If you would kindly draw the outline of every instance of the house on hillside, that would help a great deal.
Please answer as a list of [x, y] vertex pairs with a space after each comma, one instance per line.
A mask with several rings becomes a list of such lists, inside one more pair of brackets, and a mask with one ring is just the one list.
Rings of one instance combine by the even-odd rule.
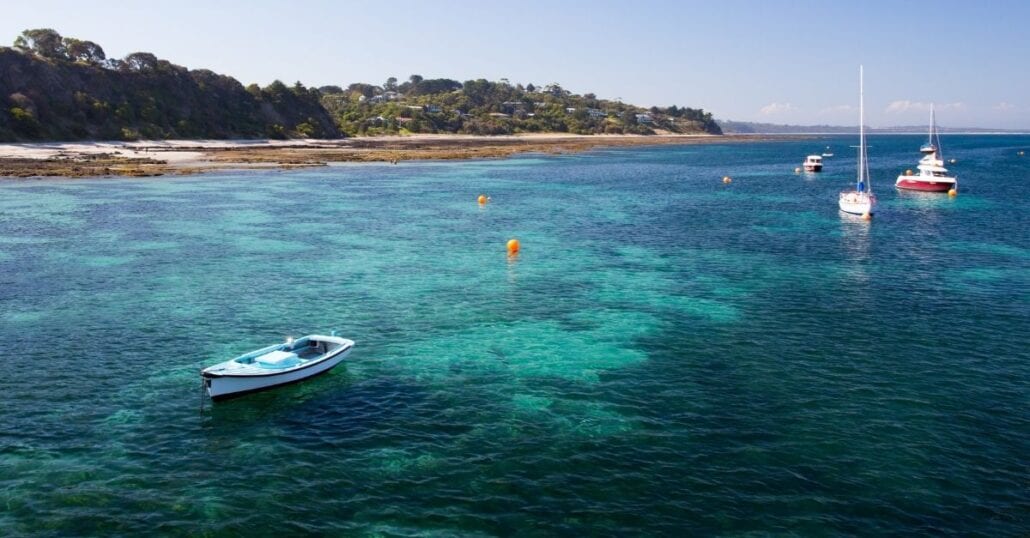
[[588, 108], [587, 111], [591, 118], [603, 118], [607, 116], [605, 112], [599, 109], [593, 108]]
[[653, 124], [653, 118], [648, 114], [636, 114], [636, 119], [638, 123], [643, 124]]
[[424, 110], [429, 113], [440, 113], [442, 110], [440, 106], [432, 104], [425, 106]]
[[381, 103], [389, 101], [394, 101], [399, 98], [399, 94], [394, 91], [387, 91], [379, 95], [374, 96], [368, 100], [371, 103]]

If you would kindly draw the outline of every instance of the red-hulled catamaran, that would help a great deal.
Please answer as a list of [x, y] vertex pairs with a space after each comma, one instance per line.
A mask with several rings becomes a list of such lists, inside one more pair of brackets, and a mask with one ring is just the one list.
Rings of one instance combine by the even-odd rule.
[[910, 170], [897, 177], [896, 187], [900, 189], [914, 190], [928, 192], [946, 192], [957, 187], [957, 178], [950, 175], [944, 165], [939, 137], [936, 130], [934, 109], [931, 103], [931, 115], [929, 139], [920, 149], [923, 156], [917, 165], [918, 173], [913, 175]]

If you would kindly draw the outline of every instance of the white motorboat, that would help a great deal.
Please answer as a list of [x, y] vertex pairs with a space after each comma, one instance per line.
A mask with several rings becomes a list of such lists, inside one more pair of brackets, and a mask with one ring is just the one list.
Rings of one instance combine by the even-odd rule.
[[858, 154], [858, 168], [855, 189], [841, 192], [839, 196], [839, 209], [847, 213], [868, 216], [872, 216], [876, 203], [876, 198], [872, 191], [868, 165], [868, 161], [864, 128], [864, 106], [863, 73], [862, 67], [860, 65], [860, 142]]
[[206, 392], [215, 401], [292, 383], [327, 372], [342, 361], [354, 346], [354, 341], [334, 336], [310, 335], [295, 340], [289, 339], [284, 343], [269, 346], [203, 369], [201, 374]]
[[896, 179], [896, 187], [900, 189], [914, 190], [928, 192], [947, 192], [957, 187], [957, 178], [950, 175], [944, 165], [939, 136], [936, 132], [934, 107], [931, 103], [931, 115], [929, 137], [928, 142], [919, 149], [923, 155], [918, 164], [918, 174], [913, 175], [910, 169]]
[[834, 155], [831, 150], [832, 149], [828, 146], [827, 146], [825, 151], [822, 153], [822, 157], [833, 157]]
[[823, 167], [822, 156], [818, 155], [809, 155], [803, 163], [803, 167], [806, 172], [820, 172]]

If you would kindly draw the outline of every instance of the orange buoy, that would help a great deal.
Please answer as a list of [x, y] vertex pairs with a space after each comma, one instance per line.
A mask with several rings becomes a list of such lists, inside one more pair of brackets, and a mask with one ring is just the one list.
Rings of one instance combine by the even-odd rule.
[[723, 178], [723, 182], [724, 184], [728, 184], [732, 182], [732, 179], [728, 176], [724, 176]]
[[477, 200], [480, 205], [483, 205], [487, 203], [488, 199], [489, 198], [485, 195], [480, 194], [482, 195], [479, 195]]
[[514, 255], [518, 253], [520, 249], [520, 242], [516, 239], [510, 239], [507, 243], [507, 251], [509, 255]]
[[872, 219], [872, 215], [870, 212], [866, 212], [862, 214], [862, 219], [866, 221], [870, 221]]
[[953, 188], [948, 191], [948, 195], [951, 197], [953, 197], [957, 196], [957, 188]]
[[906, 177], [907, 176], [909, 176], [913, 175], [913, 171], [911, 169], [907, 169], [905, 172]]

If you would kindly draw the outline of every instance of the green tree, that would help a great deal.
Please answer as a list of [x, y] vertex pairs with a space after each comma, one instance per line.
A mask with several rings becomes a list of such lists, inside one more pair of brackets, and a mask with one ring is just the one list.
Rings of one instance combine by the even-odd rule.
[[99, 65], [107, 59], [102, 47], [91, 41], [72, 38], [64, 38], [63, 42], [66, 49], [67, 56], [72, 60], [95, 65]]
[[14, 42], [15, 48], [36, 53], [41, 56], [54, 59], [67, 59], [66, 51], [63, 39], [59, 33], [52, 29], [46, 28], [25, 30]]
[[353, 93], [357, 93], [367, 98], [373, 97], [379, 89], [378, 87], [370, 84], [362, 83], [354, 83], [347, 86], [347, 91]]
[[136, 52], [128, 55], [123, 59], [124, 65], [129, 71], [142, 72], [149, 72], [157, 69], [159, 61], [154, 54], [146, 52]]

